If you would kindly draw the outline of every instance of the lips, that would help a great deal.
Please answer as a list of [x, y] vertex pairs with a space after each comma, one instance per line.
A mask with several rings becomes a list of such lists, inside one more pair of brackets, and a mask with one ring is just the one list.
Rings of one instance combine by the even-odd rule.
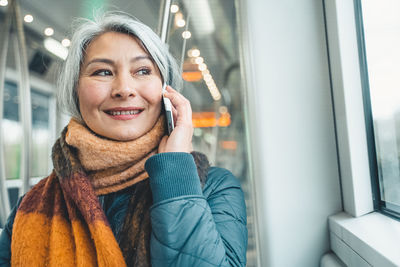
[[116, 108], [110, 109], [103, 111], [109, 115], [114, 116], [131, 116], [140, 114], [144, 109], [143, 108], [131, 107], [120, 107]]
[[137, 114], [141, 112], [140, 110], [131, 110], [129, 111], [105, 111], [109, 114], [114, 116], [119, 115], [133, 115]]

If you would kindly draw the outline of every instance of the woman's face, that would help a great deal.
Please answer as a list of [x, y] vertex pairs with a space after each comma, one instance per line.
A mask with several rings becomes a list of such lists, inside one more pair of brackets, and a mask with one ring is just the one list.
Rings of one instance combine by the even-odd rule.
[[85, 57], [81, 69], [78, 87], [79, 106], [83, 120], [91, 130], [100, 135], [115, 140], [126, 141], [135, 139], [143, 135], [151, 129], [157, 120], [161, 112], [162, 80], [158, 69], [149, 56], [135, 38], [125, 34], [113, 32], [107, 32], [94, 39], [87, 48]]

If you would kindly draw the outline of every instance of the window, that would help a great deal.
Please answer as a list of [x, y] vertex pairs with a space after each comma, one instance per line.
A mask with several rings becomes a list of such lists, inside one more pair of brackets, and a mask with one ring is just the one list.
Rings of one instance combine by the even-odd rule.
[[[32, 112], [32, 164], [31, 174], [33, 177], [42, 176], [46, 176], [52, 168], [50, 163], [47, 159], [53, 140], [50, 125], [50, 114], [51, 96], [43, 93], [38, 90], [33, 89], [31, 92]], [[20, 120], [19, 97], [16, 83], [6, 81], [5, 85], [4, 100], [4, 108], [3, 135], [5, 139], [5, 152], [6, 174], [6, 179], [19, 179], [20, 175], [20, 168], [21, 148], [23, 129]]]
[[[3, 135], [4, 139], [5, 171], [10, 200], [10, 207], [14, 206], [17, 200], [19, 188], [21, 184], [20, 178], [22, 149], [23, 127], [20, 118], [20, 111], [19, 106], [20, 102], [18, 86], [15, 81], [6, 81], [4, 91], [4, 115], [2, 127]], [[49, 174], [52, 168], [51, 158], [49, 157], [54, 140], [54, 129], [55, 119], [50, 115], [55, 113], [55, 98], [49, 93], [42, 89], [31, 88], [32, 121], [31, 166], [31, 178], [36, 178], [35, 181]]]
[[398, 13], [400, 2], [396, 0], [379, 1], [375, 0], [371, 1], [357, 0], [355, 8], [357, 20], [358, 42], [360, 54], [362, 84], [363, 88], [369, 151], [374, 199], [374, 208], [387, 214], [400, 219], [400, 76], [398, 75], [400, 58], [400, 19]]
[[244, 122], [244, 109], [243, 96], [244, 88], [241, 88], [241, 81], [239, 51], [239, 40], [237, 32], [236, 6], [234, 1], [219, 1], [215, 0], [199, 1], [176, 0], [172, 2], [167, 41], [171, 52], [178, 61], [182, 69], [183, 87], [181, 93], [190, 100], [193, 112], [193, 123], [194, 127], [193, 146], [195, 150], [205, 153], [212, 164], [229, 169], [241, 182], [247, 203], [248, 229], [249, 235], [247, 257], [247, 266], [256, 266], [257, 256], [255, 225], [253, 196], [251, 192], [248, 156], [248, 149], [246, 143], [246, 133], [243, 128]]

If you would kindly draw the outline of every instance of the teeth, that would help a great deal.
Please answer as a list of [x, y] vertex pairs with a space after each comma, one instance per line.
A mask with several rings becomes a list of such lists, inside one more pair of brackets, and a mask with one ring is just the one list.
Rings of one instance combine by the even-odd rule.
[[132, 115], [140, 113], [140, 111], [138, 110], [131, 110], [129, 111], [110, 111], [109, 113], [114, 116], [121, 115]]

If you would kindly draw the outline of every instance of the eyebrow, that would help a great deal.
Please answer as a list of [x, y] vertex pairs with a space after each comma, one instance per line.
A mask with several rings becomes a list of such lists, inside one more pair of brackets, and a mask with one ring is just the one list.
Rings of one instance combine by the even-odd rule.
[[[97, 63], [104, 63], [112, 65], [115, 65], [115, 62], [113, 60], [105, 58], [96, 58], [94, 59], [93, 59], [86, 64], [85, 67], [89, 66], [90, 64]], [[143, 55], [135, 57], [130, 60], [131, 64], [133, 62], [144, 60], [150, 60], [152, 62], [151, 58], [147, 55]]]

